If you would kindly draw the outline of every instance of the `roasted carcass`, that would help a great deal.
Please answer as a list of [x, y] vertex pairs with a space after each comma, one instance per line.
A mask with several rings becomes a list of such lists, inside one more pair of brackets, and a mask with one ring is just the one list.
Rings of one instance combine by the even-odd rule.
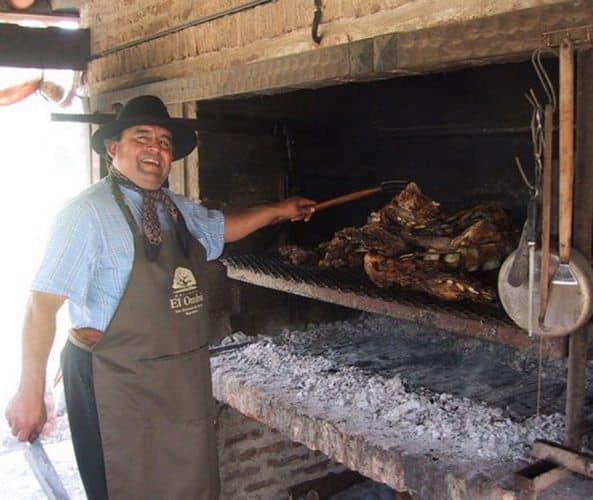
[[493, 288], [484, 284], [478, 279], [463, 272], [453, 274], [442, 271], [437, 261], [424, 259], [416, 254], [409, 254], [396, 258], [386, 258], [373, 253], [367, 253], [364, 257], [364, 270], [374, 284], [381, 288], [397, 285], [403, 288], [408, 288], [424, 292], [446, 301], [456, 301], [464, 299], [480, 302], [490, 302], [496, 300], [496, 295]]
[[380, 224], [370, 223], [360, 227], [349, 227], [336, 232], [330, 241], [320, 246], [322, 257], [318, 265], [322, 267], [358, 267], [362, 265], [365, 254], [372, 251], [385, 257], [393, 257], [410, 251], [411, 247], [398, 235]]
[[466, 299], [477, 301], [494, 301], [496, 297], [493, 287], [486, 285], [474, 275], [476, 271], [488, 271], [497, 269], [514, 247], [515, 233], [511, 231], [505, 211], [495, 203], [483, 204], [452, 214], [447, 214], [438, 203], [423, 194], [416, 184], [410, 183], [404, 190], [391, 200], [389, 204], [369, 216], [367, 224], [361, 227], [349, 227], [336, 232], [331, 240], [320, 245], [313, 254], [309, 251], [307, 263], [312, 263], [315, 259], [310, 255], [318, 255], [318, 265], [322, 267], [362, 267], [373, 283], [382, 288], [393, 285], [422, 291], [448, 301]]
[[376, 223], [380, 223], [390, 226], [403, 227], [407, 228], [422, 229], [430, 225], [435, 225], [441, 222], [445, 216], [439, 204], [423, 194], [415, 183], [410, 183], [399, 194], [392, 199], [390, 203], [377, 212], [371, 214], [369, 222]]

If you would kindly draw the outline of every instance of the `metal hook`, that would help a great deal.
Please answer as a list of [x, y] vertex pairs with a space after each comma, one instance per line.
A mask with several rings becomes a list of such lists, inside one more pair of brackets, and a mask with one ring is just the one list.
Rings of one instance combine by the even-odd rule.
[[537, 186], [531, 183], [528, 179], [523, 168], [519, 158], [515, 156], [515, 161], [520, 174], [525, 184], [530, 192], [530, 196], [532, 199], [536, 198], [539, 194], [539, 190]]
[[533, 110], [530, 124], [531, 130], [532, 141], [535, 147], [536, 156], [540, 157], [543, 150], [544, 143], [543, 128], [543, 124], [544, 110], [538, 100], [532, 88], [530, 89], [528, 94], [524, 94], [526, 98], [532, 106]]
[[552, 105], [552, 109], [556, 110], [556, 97], [555, 90], [550, 78], [543, 65], [541, 58], [542, 54], [546, 53], [557, 56], [557, 52], [548, 47], [542, 47], [534, 50], [531, 59], [532, 63], [550, 105]]
[[322, 13], [322, 0], [314, 0], [315, 7], [313, 20], [312, 25], [311, 34], [313, 41], [318, 45], [321, 41], [322, 37], [318, 34], [319, 25], [321, 21]]

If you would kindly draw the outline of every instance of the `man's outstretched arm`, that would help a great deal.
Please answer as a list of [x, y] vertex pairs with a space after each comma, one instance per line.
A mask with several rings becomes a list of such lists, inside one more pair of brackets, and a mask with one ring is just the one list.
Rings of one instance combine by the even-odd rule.
[[225, 242], [232, 242], [237, 241], [257, 230], [270, 225], [288, 220], [295, 221], [309, 221], [314, 211], [315, 202], [306, 198], [296, 197], [292, 197], [279, 202], [258, 206], [234, 213], [225, 214], [225, 221], [224, 238]]

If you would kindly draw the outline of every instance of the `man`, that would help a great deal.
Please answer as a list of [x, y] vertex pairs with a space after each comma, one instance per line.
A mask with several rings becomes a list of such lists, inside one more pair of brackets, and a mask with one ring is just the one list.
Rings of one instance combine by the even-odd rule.
[[171, 118], [162, 102], [154, 96], [140, 96], [129, 101], [114, 120], [100, 128], [92, 137], [92, 148], [111, 159], [111, 174], [75, 198], [59, 215], [54, 225], [44, 260], [34, 280], [23, 328], [23, 363], [20, 386], [5, 413], [13, 434], [21, 441], [36, 439], [47, 419], [43, 399], [47, 359], [54, 340], [56, 311], [68, 300], [72, 326], [62, 357], [65, 392], [75, 453], [87, 495], [91, 499], [181, 498], [213, 499], [218, 497], [218, 476], [212, 408], [211, 382], [205, 321], [207, 294], [201, 283], [209, 260], [220, 256], [224, 242], [233, 242], [265, 226], [285, 220], [310, 220], [315, 202], [300, 197], [227, 215], [207, 209], [162, 187], [175, 160], [188, 155], [196, 145], [195, 133], [181, 120]]

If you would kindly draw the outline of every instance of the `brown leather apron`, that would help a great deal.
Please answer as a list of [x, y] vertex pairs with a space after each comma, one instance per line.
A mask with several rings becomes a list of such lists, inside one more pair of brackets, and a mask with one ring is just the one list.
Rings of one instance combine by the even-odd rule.
[[205, 295], [199, 281], [207, 264], [204, 249], [194, 240], [187, 258], [180, 249], [172, 232], [164, 234], [159, 257], [155, 262], [148, 261], [144, 254], [141, 234], [117, 186], [112, 181], [112, 191], [134, 234], [135, 252], [134, 263], [127, 287], [116, 312], [106, 331], [92, 351], [94, 384], [105, 464], [107, 485], [110, 499], [218, 499], [219, 485], [210, 366], [205, 325]]

